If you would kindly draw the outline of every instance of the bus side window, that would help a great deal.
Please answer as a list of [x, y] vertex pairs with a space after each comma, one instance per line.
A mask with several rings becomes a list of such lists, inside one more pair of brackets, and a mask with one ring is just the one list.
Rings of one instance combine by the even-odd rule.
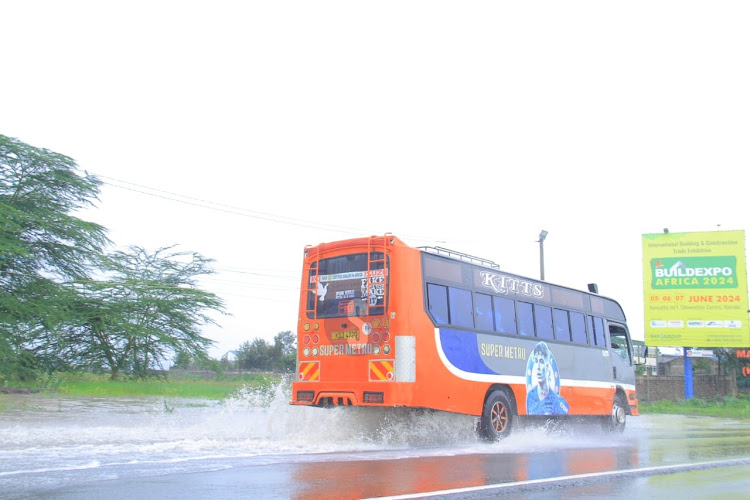
[[539, 338], [554, 339], [552, 320], [552, 311], [550, 307], [534, 304], [534, 313], [536, 324], [536, 333]]
[[517, 310], [518, 326], [520, 335], [534, 337], [534, 319], [533, 315], [532, 304], [518, 301], [517, 303]]
[[603, 319], [599, 317], [586, 316], [587, 324], [590, 335], [590, 343], [601, 347], [605, 347], [604, 328]]
[[517, 334], [515, 303], [514, 299], [509, 299], [504, 297], [494, 296], [493, 299], [495, 314], [495, 330], [502, 333]]
[[436, 323], [441, 324], [448, 324], [448, 302], [447, 287], [428, 283], [427, 286], [428, 304], [428, 308]]
[[494, 322], [492, 306], [492, 297], [486, 294], [476, 293], [475, 296], [475, 314], [476, 328], [484, 330], [493, 330]]
[[558, 309], [554, 309], [553, 314], [554, 318], [555, 338], [559, 340], [571, 341], [569, 315], [567, 310]]
[[586, 326], [585, 321], [585, 315], [582, 313], [570, 311], [571, 335], [572, 341], [577, 343], [586, 344], [587, 342]]
[[594, 331], [597, 345], [604, 347], [606, 343], [605, 342], [605, 338], [604, 323], [602, 317], [594, 317], [594, 327], [595, 325]]
[[459, 288], [449, 287], [449, 312], [450, 324], [463, 327], [470, 328], [474, 328], [474, 323], [472, 311], [472, 296], [471, 291]]

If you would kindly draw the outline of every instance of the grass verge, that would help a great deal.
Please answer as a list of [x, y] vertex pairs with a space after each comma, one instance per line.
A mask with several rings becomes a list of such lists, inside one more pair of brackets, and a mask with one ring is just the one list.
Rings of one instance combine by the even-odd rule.
[[74, 395], [102, 397], [145, 397], [149, 396], [219, 400], [229, 397], [242, 387], [253, 388], [259, 387], [264, 388], [277, 384], [281, 377], [267, 374], [245, 374], [233, 377], [223, 377], [219, 379], [207, 379], [198, 377], [182, 376], [178, 378], [111, 381], [107, 375], [62, 373], [55, 374], [44, 381], [31, 384], [13, 384], [18, 389], [34, 392], [41, 392]]
[[750, 418], [750, 398], [748, 395], [740, 394], [736, 397], [727, 397], [717, 400], [711, 400], [699, 398], [693, 398], [682, 401], [661, 401], [649, 403], [643, 402], [639, 403], [639, 409], [641, 414], [671, 414], [705, 416], [745, 419]]

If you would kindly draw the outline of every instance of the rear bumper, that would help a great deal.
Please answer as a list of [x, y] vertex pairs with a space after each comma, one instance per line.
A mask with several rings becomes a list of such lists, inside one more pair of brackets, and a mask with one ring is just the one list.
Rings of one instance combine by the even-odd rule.
[[345, 391], [334, 385], [329, 387], [316, 383], [300, 383], [292, 385], [292, 394], [291, 405], [328, 407], [337, 406], [395, 406], [391, 393], [393, 387], [391, 383], [372, 383], [358, 384], [358, 387], [348, 387]]
[[296, 391], [296, 399], [291, 400], [289, 404], [297, 405], [320, 406], [359, 406], [360, 404], [354, 392], [342, 392], [322, 391], [317, 393], [314, 391]]

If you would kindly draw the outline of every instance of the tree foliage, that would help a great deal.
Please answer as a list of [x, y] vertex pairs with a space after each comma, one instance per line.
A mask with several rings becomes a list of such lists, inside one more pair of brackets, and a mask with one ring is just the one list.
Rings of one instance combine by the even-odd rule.
[[251, 342], [246, 341], [237, 349], [237, 368], [248, 370], [283, 372], [290, 372], [294, 370], [296, 363], [296, 338], [291, 331], [285, 331], [277, 334], [274, 338], [274, 343], [270, 344], [262, 338], [256, 338]]
[[741, 376], [741, 374], [743, 363], [741, 359], [737, 356], [737, 349], [731, 348], [711, 348], [718, 359], [718, 375], [729, 374], [733, 374]]
[[74, 213], [96, 202], [101, 181], [87, 173], [81, 174], [72, 158], [0, 135], [0, 378], [31, 376], [37, 369], [52, 370], [82, 367], [95, 370], [109, 370], [115, 379], [123, 372], [143, 377], [178, 351], [200, 360], [207, 357], [206, 349], [212, 342], [200, 334], [201, 326], [215, 322], [210, 312], [224, 312], [223, 303], [218, 297], [199, 288], [198, 277], [212, 273], [211, 260], [193, 252], [177, 252], [172, 246], [151, 252], [135, 245], [124, 251], [105, 252], [111, 244], [103, 226], [77, 218]]
[[75, 162], [71, 158], [45, 149], [33, 147], [15, 139], [0, 135], [0, 375], [20, 369], [21, 365], [30, 366], [29, 351], [25, 347], [62, 319], [67, 309], [64, 281], [86, 279], [109, 241], [104, 227], [72, 216], [75, 211], [90, 205], [97, 199], [99, 182], [94, 176], [78, 174]]
[[134, 246], [125, 251], [115, 251], [102, 260], [102, 270], [107, 278], [76, 283], [77, 304], [68, 324], [45, 341], [44, 350], [47, 354], [64, 353], [64, 358], [77, 366], [93, 368], [105, 366], [115, 380], [124, 372], [140, 377], [148, 376], [153, 368], [159, 368], [178, 351], [197, 359], [207, 358], [206, 350], [213, 342], [201, 335], [201, 326], [217, 323], [207, 312], [214, 311], [223, 312], [223, 302], [216, 296], [197, 287], [196, 277], [213, 273], [210, 266], [211, 260], [193, 252], [175, 252], [172, 247], [163, 248], [151, 253], [140, 247]]

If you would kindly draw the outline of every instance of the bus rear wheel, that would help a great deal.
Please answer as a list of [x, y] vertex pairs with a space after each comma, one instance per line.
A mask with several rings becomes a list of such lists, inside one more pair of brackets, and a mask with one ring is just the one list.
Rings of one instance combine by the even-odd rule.
[[623, 432], [625, 427], [627, 411], [626, 408], [626, 400], [621, 394], [617, 394], [614, 400], [612, 410], [610, 415], [604, 418], [604, 426], [605, 430], [615, 432]]
[[488, 441], [496, 441], [504, 438], [509, 435], [514, 422], [514, 411], [510, 399], [504, 391], [500, 390], [496, 390], [490, 394], [485, 403], [478, 430], [481, 437]]

